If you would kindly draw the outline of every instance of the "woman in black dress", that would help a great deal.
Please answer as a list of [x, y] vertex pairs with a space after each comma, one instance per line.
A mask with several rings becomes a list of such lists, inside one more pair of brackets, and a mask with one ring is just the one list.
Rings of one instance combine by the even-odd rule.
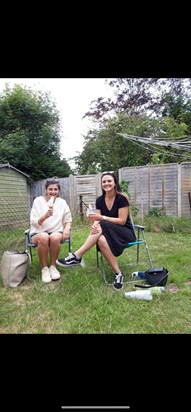
[[75, 253], [71, 254], [65, 259], [59, 259], [55, 262], [59, 265], [64, 267], [73, 265], [80, 264], [82, 259], [83, 254], [91, 248], [97, 243], [100, 250], [114, 272], [114, 281], [113, 286], [117, 291], [123, 288], [123, 275], [118, 265], [117, 257], [121, 255], [128, 242], [132, 242], [136, 240], [134, 229], [130, 217], [130, 206], [128, 198], [126, 194], [122, 193], [118, 180], [114, 172], [102, 172], [101, 182], [103, 194], [96, 199], [96, 212], [93, 214], [89, 214], [88, 217], [93, 223], [89, 236], [84, 243]]

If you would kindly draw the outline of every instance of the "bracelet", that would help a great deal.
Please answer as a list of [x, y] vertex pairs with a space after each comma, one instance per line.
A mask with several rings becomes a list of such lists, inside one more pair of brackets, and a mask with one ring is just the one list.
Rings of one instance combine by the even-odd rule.
[[103, 220], [106, 220], [106, 216], [103, 215]]

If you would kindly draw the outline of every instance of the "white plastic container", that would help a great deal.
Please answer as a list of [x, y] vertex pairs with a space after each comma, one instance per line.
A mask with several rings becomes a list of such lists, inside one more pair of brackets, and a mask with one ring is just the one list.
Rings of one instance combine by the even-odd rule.
[[129, 297], [129, 298], [145, 300], [152, 300], [152, 294], [150, 290], [135, 290], [137, 291], [125, 292], [125, 297]]

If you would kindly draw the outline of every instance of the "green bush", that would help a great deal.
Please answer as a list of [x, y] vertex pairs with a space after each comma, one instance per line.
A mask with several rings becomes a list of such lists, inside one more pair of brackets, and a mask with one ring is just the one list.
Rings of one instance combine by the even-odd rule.
[[161, 217], [165, 215], [164, 209], [162, 208], [154, 207], [150, 209], [148, 215], [148, 216], [153, 217], [151, 216], [157, 217]]
[[[121, 190], [128, 195], [130, 201], [130, 195], [128, 189], [128, 183], [124, 180], [123, 179], [120, 183]], [[134, 218], [137, 215], [138, 211], [139, 210], [135, 204], [130, 202], [131, 208], [131, 212]]]

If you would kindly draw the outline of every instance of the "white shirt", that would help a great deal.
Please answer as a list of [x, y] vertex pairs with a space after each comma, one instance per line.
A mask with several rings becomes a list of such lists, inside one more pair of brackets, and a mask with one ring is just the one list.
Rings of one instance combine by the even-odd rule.
[[64, 228], [64, 224], [72, 222], [72, 218], [70, 210], [68, 205], [65, 200], [59, 197], [55, 199], [53, 211], [53, 215], [48, 218], [40, 225], [38, 224], [38, 220], [47, 212], [48, 208], [48, 203], [43, 195], [35, 198], [33, 204], [30, 215], [30, 233], [31, 235], [35, 233], [46, 232], [50, 233], [55, 232], [63, 232]]

